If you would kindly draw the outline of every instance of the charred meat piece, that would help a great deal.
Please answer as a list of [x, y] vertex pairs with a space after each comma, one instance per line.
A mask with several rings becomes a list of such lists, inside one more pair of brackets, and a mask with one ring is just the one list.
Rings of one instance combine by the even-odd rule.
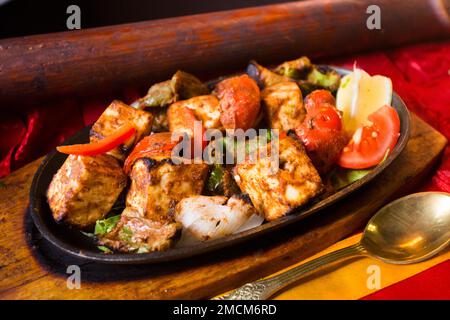
[[270, 128], [284, 131], [288, 131], [290, 129], [295, 128], [302, 124], [305, 117], [306, 111], [303, 105], [303, 100], [301, 90], [295, 82], [282, 82], [266, 87], [262, 92], [262, 100], [265, 113]]
[[70, 155], [55, 175], [52, 180], [47, 191], [47, 199], [55, 220], [59, 222], [65, 222], [78, 228], [85, 229], [93, 225], [98, 219], [102, 219], [110, 210], [127, 183], [127, 177], [123, 172], [122, 168], [117, 159], [108, 155], [86, 156], [80, 156]]
[[249, 76], [255, 80], [260, 87], [264, 87], [273, 85], [282, 82], [290, 81], [294, 81], [294, 80], [286, 76], [278, 74], [274, 72], [269, 69], [262, 66], [255, 61], [253, 59], [249, 64], [246, 71]]
[[[319, 175], [307, 155], [301, 143], [288, 136], [279, 139], [279, 166], [274, 169], [274, 159], [271, 157], [260, 157], [255, 160], [237, 164], [234, 170], [235, 179], [243, 193], [248, 194], [253, 204], [257, 210], [265, 215], [266, 220], [274, 220], [286, 215], [293, 210], [303, 205], [322, 191], [322, 183]], [[276, 144], [271, 144], [268, 148], [274, 148]]]
[[130, 174], [131, 184], [126, 200], [126, 206], [119, 223], [113, 231], [100, 238], [100, 243], [108, 246], [116, 250], [127, 252], [147, 252], [157, 250], [162, 250], [170, 246], [178, 228], [173, 216], [173, 211], [177, 203], [185, 197], [201, 194], [208, 171], [208, 164], [182, 164], [176, 165], [171, 162], [170, 158], [163, 159], [158, 155], [159, 161], [149, 158], [142, 158], [135, 161]]
[[126, 124], [131, 124], [136, 128], [136, 133], [126, 142], [114, 149], [107, 153], [121, 161], [123, 161], [128, 153], [134, 146], [136, 143], [151, 132], [152, 120], [152, 115], [148, 112], [142, 110], [138, 110], [127, 105], [119, 101], [115, 100], [110, 105], [102, 114], [92, 127], [90, 133], [90, 141], [95, 142], [101, 140], [110, 135]]
[[220, 121], [225, 129], [241, 129], [246, 130], [254, 126], [258, 118], [260, 111], [260, 89], [254, 80], [247, 75], [241, 75], [223, 80], [217, 84], [213, 93], [220, 99]]
[[279, 74], [296, 80], [305, 79], [310, 70], [311, 70], [312, 66], [311, 62], [309, 58], [304, 56], [297, 59], [285, 62], [275, 68], [275, 72]]
[[229, 235], [236, 231], [255, 214], [257, 214], [254, 207], [242, 197], [233, 196], [230, 198], [222, 196], [191, 196], [180, 201], [175, 208], [175, 218], [183, 227], [183, 231], [188, 233], [195, 238], [204, 241], [211, 239], [215, 239]]

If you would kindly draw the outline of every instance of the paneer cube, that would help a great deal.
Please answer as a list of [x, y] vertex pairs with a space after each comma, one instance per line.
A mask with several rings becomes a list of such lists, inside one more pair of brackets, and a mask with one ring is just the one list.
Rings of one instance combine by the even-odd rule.
[[130, 174], [131, 184], [127, 197], [126, 203], [127, 207], [132, 207], [139, 212], [141, 216], [154, 220], [162, 221], [168, 219], [169, 214], [177, 203], [184, 198], [201, 193], [207, 176], [209, 167], [206, 163], [198, 164], [173, 164], [170, 159], [166, 159], [159, 161], [145, 158], [137, 160], [134, 164]]
[[143, 158], [135, 161], [130, 174], [131, 184], [126, 200], [126, 207], [121, 216], [121, 220], [114, 230], [100, 239], [100, 243], [122, 252], [146, 252], [163, 250], [170, 246], [179, 227], [174, 218], [175, 205], [184, 198], [201, 194], [208, 172], [208, 164], [182, 164], [176, 165], [168, 158], [158, 160], [147, 158]]
[[301, 91], [298, 85], [294, 82], [289, 82], [285, 81], [266, 87], [261, 94], [263, 107], [265, 111], [266, 118], [270, 128], [285, 131], [299, 127], [303, 122], [306, 115], [306, 111], [304, 105]]
[[[314, 167], [306, 154], [302, 144], [291, 137], [287, 136], [279, 139], [279, 165], [274, 171], [273, 159], [269, 156], [246, 160], [245, 162], [236, 165], [234, 169], [234, 177], [242, 192], [248, 194], [255, 208], [269, 221], [277, 219], [289, 213], [293, 210], [303, 205], [321, 192], [323, 188], [320, 176]], [[270, 149], [274, 146], [268, 145], [270, 155]]]
[[[214, 95], [203, 95], [184, 100], [171, 104], [167, 112], [169, 127], [170, 131], [173, 132], [179, 131], [184, 132], [186, 125], [191, 123], [186, 123], [186, 116], [182, 113], [191, 113], [194, 119], [202, 122], [202, 126], [206, 129], [220, 129], [222, 126], [220, 120], [220, 109], [219, 100]], [[194, 128], [187, 128], [192, 130]]]
[[94, 124], [91, 129], [90, 134], [90, 141], [93, 142], [104, 139], [106, 137], [114, 133], [119, 129], [126, 124], [131, 124], [136, 128], [136, 133], [129, 140], [107, 153], [121, 161], [123, 161], [130, 150], [145, 136], [151, 133], [153, 117], [151, 113], [146, 111], [133, 108], [120, 101], [114, 100], [108, 107]]
[[117, 159], [108, 155], [86, 156], [82, 156], [70, 155], [55, 175], [52, 180], [47, 191], [47, 198], [55, 220], [59, 222], [64, 222], [79, 228], [84, 229], [93, 225], [98, 219], [102, 219], [111, 209], [120, 194], [125, 187], [127, 182], [127, 178], [122, 169]]

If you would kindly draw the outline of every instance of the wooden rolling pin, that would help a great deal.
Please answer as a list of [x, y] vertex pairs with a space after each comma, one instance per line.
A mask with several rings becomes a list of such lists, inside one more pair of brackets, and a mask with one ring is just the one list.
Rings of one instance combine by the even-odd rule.
[[[55, 98], [64, 96], [74, 97], [105, 92], [129, 86], [147, 87], [154, 82], [168, 78], [178, 68], [206, 77], [215, 76], [225, 69], [243, 69], [251, 57], [265, 64], [305, 55], [317, 56], [334, 55], [372, 49], [384, 48], [433, 39], [448, 39], [450, 34], [449, 0], [410, 0], [406, 1], [374, 0], [320, 0], [316, 1], [305, 1], [189, 16], [76, 31], [0, 40], [0, 106], [17, 108], [30, 101], [34, 103], [50, 97]], [[365, 26], [369, 14], [365, 11], [374, 2], [381, 8], [381, 30], [370, 30]]]

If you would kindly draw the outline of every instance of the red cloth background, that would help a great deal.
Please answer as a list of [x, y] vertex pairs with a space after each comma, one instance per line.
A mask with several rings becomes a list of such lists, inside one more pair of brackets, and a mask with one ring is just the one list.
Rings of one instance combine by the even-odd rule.
[[[325, 61], [334, 65], [352, 68], [354, 61], [362, 68], [371, 74], [381, 74], [392, 78], [394, 89], [402, 98], [410, 109], [443, 134], [450, 140], [450, 41], [446, 42], [420, 44], [387, 51], [382, 51]], [[87, 102], [73, 100], [39, 108], [39, 107], [20, 113], [0, 114], [0, 177], [4, 176], [44, 154], [85, 126], [94, 122], [108, 104], [108, 101]], [[448, 261], [426, 271], [367, 297], [367, 299], [450, 299], [450, 263]], [[448, 145], [440, 164], [424, 186], [419, 190], [437, 190], [450, 192], [450, 148]], [[139, 96], [136, 90], [128, 89], [117, 95], [127, 102], [131, 102]]]

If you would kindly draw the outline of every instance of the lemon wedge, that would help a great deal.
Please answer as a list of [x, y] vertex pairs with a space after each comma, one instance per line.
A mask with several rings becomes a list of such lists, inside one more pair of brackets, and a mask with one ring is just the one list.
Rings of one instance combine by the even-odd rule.
[[338, 109], [343, 112], [343, 121], [344, 127], [348, 132], [353, 132], [359, 127], [367, 123], [368, 116], [384, 105], [390, 105], [392, 100], [392, 82], [390, 78], [379, 75], [371, 76], [362, 69], [354, 67], [354, 71], [342, 78], [339, 88], [337, 92], [336, 103]]

